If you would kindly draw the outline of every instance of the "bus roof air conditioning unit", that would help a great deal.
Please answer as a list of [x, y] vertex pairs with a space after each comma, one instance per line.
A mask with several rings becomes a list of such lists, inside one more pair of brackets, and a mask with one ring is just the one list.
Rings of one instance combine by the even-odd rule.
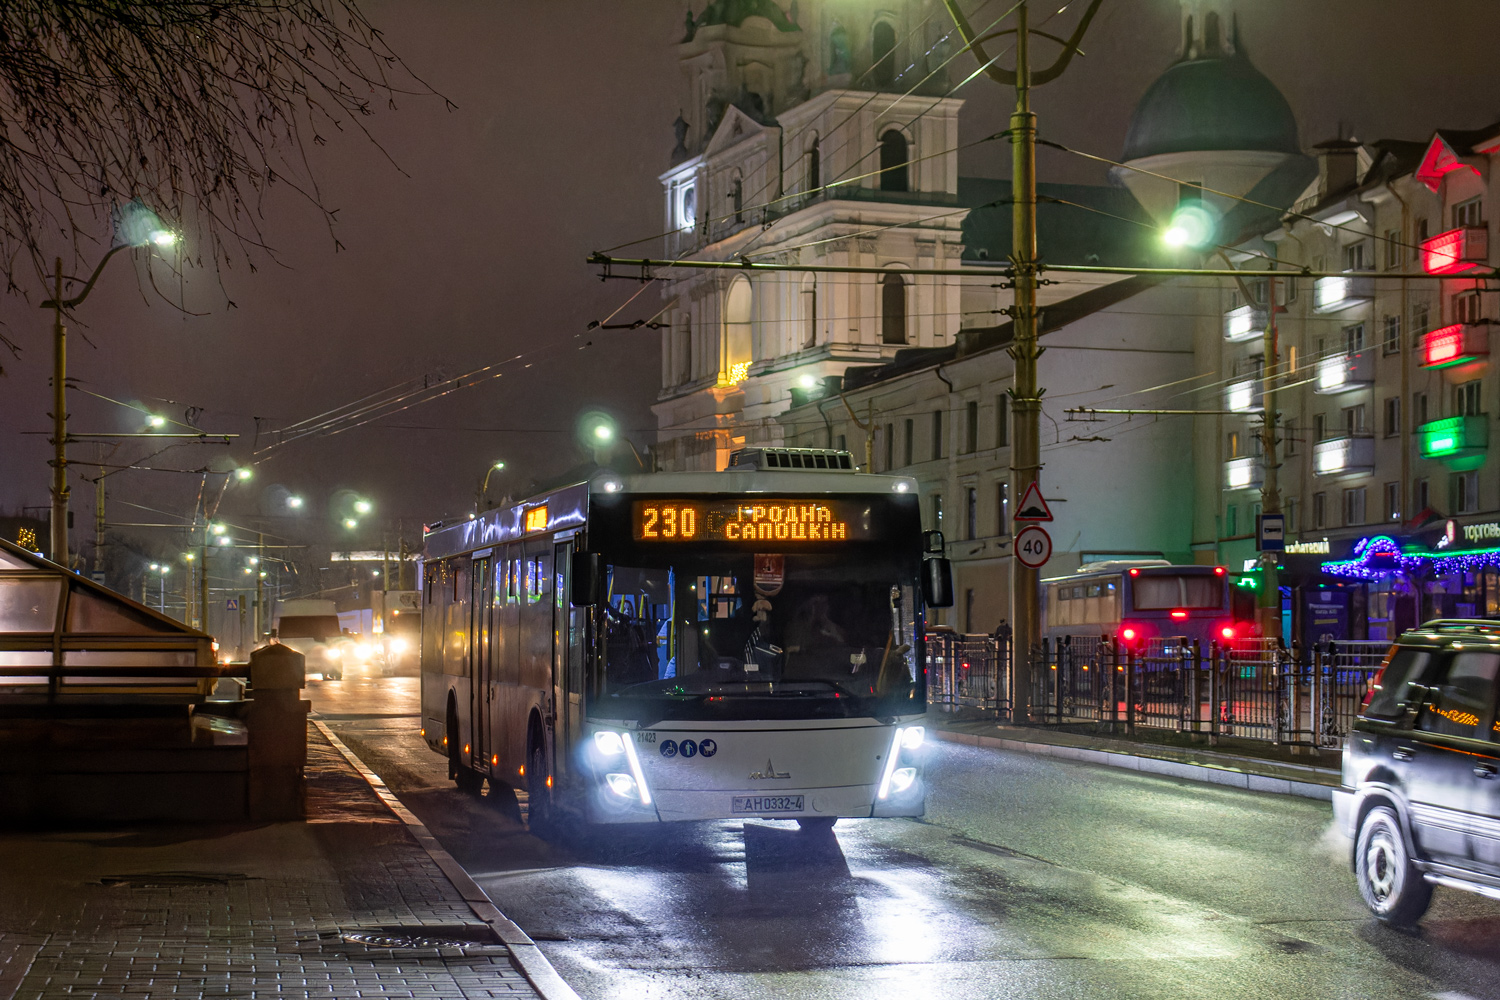
[[829, 449], [792, 448], [748, 448], [731, 453], [728, 469], [749, 469], [786, 471], [854, 471], [853, 455], [848, 451]]

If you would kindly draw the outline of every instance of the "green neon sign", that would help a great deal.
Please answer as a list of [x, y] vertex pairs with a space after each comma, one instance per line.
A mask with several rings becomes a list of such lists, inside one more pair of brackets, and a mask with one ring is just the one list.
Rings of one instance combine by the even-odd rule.
[[1459, 466], [1476, 467], [1482, 463], [1488, 444], [1487, 416], [1478, 415], [1450, 417], [1425, 423], [1418, 430], [1421, 457], [1428, 459], [1444, 460], [1451, 468], [1464, 472]]

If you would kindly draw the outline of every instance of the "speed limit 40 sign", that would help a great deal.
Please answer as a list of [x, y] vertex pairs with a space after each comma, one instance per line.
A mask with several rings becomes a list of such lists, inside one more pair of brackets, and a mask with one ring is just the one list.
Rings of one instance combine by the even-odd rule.
[[1052, 540], [1046, 530], [1034, 523], [1021, 529], [1014, 537], [1014, 550], [1016, 558], [1024, 565], [1032, 569], [1040, 568], [1049, 560], [1052, 553]]

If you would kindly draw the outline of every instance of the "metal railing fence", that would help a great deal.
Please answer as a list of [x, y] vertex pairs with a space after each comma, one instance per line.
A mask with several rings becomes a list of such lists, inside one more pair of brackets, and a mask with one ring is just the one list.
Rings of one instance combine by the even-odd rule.
[[[1112, 730], [1133, 732], [1138, 728], [1205, 734], [1212, 743], [1222, 736], [1322, 747], [1335, 747], [1353, 725], [1365, 695], [1391, 644], [1383, 641], [1323, 641], [1310, 648], [1284, 647], [1278, 639], [1253, 638], [1207, 644], [1179, 637], [1157, 637], [1132, 645], [1107, 635], [1076, 635], [1047, 639], [1029, 651], [1031, 722], [1060, 725], [1084, 723], [1108, 724]], [[929, 703], [945, 709], [969, 708], [1000, 718], [1009, 718], [1010, 645], [1008, 631], [992, 635], [963, 635], [937, 631], [926, 636]]]

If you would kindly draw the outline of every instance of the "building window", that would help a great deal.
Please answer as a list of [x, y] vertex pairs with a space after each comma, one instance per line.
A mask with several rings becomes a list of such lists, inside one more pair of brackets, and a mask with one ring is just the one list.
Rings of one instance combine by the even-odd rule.
[[1319, 441], [1325, 440], [1327, 436], [1326, 415], [1320, 413], [1314, 415], [1313, 422], [1313, 441]]
[[730, 199], [735, 223], [743, 223], [743, 181], [741, 177], [736, 176], [731, 186], [730, 193]]
[[1241, 439], [1239, 431], [1232, 431], [1227, 433], [1227, 441], [1226, 446], [1229, 459], [1235, 459], [1241, 457]]
[[1366, 408], [1365, 404], [1358, 404], [1351, 407], [1344, 408], [1342, 412], [1345, 435], [1351, 437], [1366, 433], [1367, 423]]
[[895, 54], [896, 31], [889, 21], [881, 20], [874, 25], [872, 32], [872, 78], [877, 87], [887, 87], [894, 82], [896, 74]]
[[1481, 414], [1481, 381], [1473, 380], [1454, 387], [1454, 414], [1460, 416], [1475, 416]]
[[965, 487], [966, 539], [975, 539], [979, 537], [978, 524], [978, 490], [973, 487]]
[[1483, 212], [1483, 197], [1475, 197], [1456, 204], [1452, 208], [1453, 226], [1458, 227], [1475, 227], [1484, 225]]
[[817, 290], [815, 278], [810, 274], [804, 279], [800, 295], [802, 308], [802, 315], [804, 332], [803, 343], [803, 348], [812, 348], [817, 345], [818, 323], [817, 298]]
[[1401, 317], [1397, 315], [1386, 315], [1383, 322], [1383, 353], [1388, 355], [1398, 353], [1401, 348]]
[[900, 345], [907, 343], [907, 294], [906, 283], [900, 274], [895, 272], [886, 272], [882, 278], [882, 343], [889, 345]]
[[1401, 521], [1401, 488], [1399, 482], [1389, 482], [1384, 485], [1385, 499], [1385, 520], [1390, 521]]
[[914, 420], [908, 417], [904, 422], [903, 467], [912, 465], [914, 457]]
[[1345, 351], [1349, 354], [1355, 354], [1363, 350], [1365, 345], [1364, 324], [1360, 323], [1344, 328], [1343, 333]]
[[1384, 402], [1384, 436], [1388, 438], [1398, 436], [1401, 428], [1400, 411], [1400, 398], [1395, 396], [1387, 398]]
[[884, 443], [885, 449], [885, 470], [888, 471], [895, 468], [895, 439], [894, 424], [888, 422], [884, 427], [884, 431], [885, 439]]
[[1421, 244], [1429, 238], [1429, 221], [1425, 217], [1414, 220], [1414, 235], [1413, 242], [1410, 248], [1412, 260], [1419, 260], [1421, 253]]
[[1428, 402], [1429, 398], [1427, 393], [1423, 392], [1413, 393], [1413, 432], [1419, 430], [1421, 425], [1428, 422], [1429, 409]]
[[1004, 537], [1009, 533], [1008, 502], [1008, 483], [998, 482], [996, 486], [997, 514], [997, 535]]
[[820, 146], [818, 136], [814, 135], [807, 149], [807, 165], [806, 192], [811, 193], [816, 192], [821, 186], [821, 169]]
[[1401, 263], [1401, 235], [1399, 230], [1392, 229], [1385, 232], [1384, 243], [1384, 251], [1385, 270], [1391, 270], [1398, 268]]
[[1295, 377], [1298, 367], [1298, 348], [1294, 345], [1290, 345], [1287, 350], [1287, 373]]
[[1001, 394], [996, 397], [996, 409], [995, 424], [996, 432], [995, 439], [997, 448], [1009, 447], [1009, 435], [1008, 418], [1009, 414], [1008, 399], [1005, 394]]
[[935, 410], [932, 414], [931, 458], [936, 460], [944, 457], [943, 443], [944, 443], [943, 410]]
[[735, 276], [728, 291], [724, 317], [725, 355], [721, 376], [726, 384], [735, 384], [743, 381], [747, 376], [752, 359], [752, 310], [753, 304], [751, 283], [744, 276]]
[[845, 434], [838, 434], [836, 440], [835, 448], [840, 451], [847, 451], [847, 439]]
[[942, 495], [938, 493], [934, 493], [931, 500], [932, 530], [943, 531], [943, 499]]
[[1451, 474], [1451, 507], [1455, 514], [1475, 513], [1480, 509], [1478, 493], [1478, 471], [1470, 471]]
[[1345, 526], [1357, 526], [1365, 523], [1366, 505], [1366, 487], [1358, 487], [1343, 490], [1343, 522]]
[[1284, 519], [1285, 517], [1284, 530], [1288, 533], [1294, 533], [1298, 530], [1297, 525], [1299, 505], [1297, 498], [1288, 498], [1283, 505]]
[[1367, 250], [1367, 244], [1359, 242], [1343, 247], [1344, 271], [1361, 271], [1367, 269], [1372, 262], [1371, 258]]
[[1226, 507], [1225, 518], [1225, 537], [1231, 538], [1238, 535], [1238, 506], [1231, 504]]
[[1429, 317], [1429, 306], [1425, 303], [1414, 303], [1411, 307], [1411, 328], [1415, 338], [1428, 331], [1430, 326]]
[[971, 454], [977, 451], [977, 446], [979, 422], [979, 405], [977, 401], [968, 401], [965, 407], [964, 453]]
[[881, 171], [879, 189], [888, 192], [905, 192], [909, 190], [908, 169], [908, 142], [901, 130], [893, 128], [885, 132], [880, 138], [879, 166]]
[[1430, 483], [1428, 478], [1422, 477], [1413, 480], [1413, 502], [1414, 518], [1430, 508]]
[[1312, 498], [1313, 504], [1313, 527], [1320, 530], [1326, 527], [1326, 493], [1320, 492], [1314, 494]]
[[1469, 291], [1454, 296], [1452, 300], [1452, 314], [1454, 323], [1478, 323], [1482, 316], [1482, 305], [1479, 291]]

